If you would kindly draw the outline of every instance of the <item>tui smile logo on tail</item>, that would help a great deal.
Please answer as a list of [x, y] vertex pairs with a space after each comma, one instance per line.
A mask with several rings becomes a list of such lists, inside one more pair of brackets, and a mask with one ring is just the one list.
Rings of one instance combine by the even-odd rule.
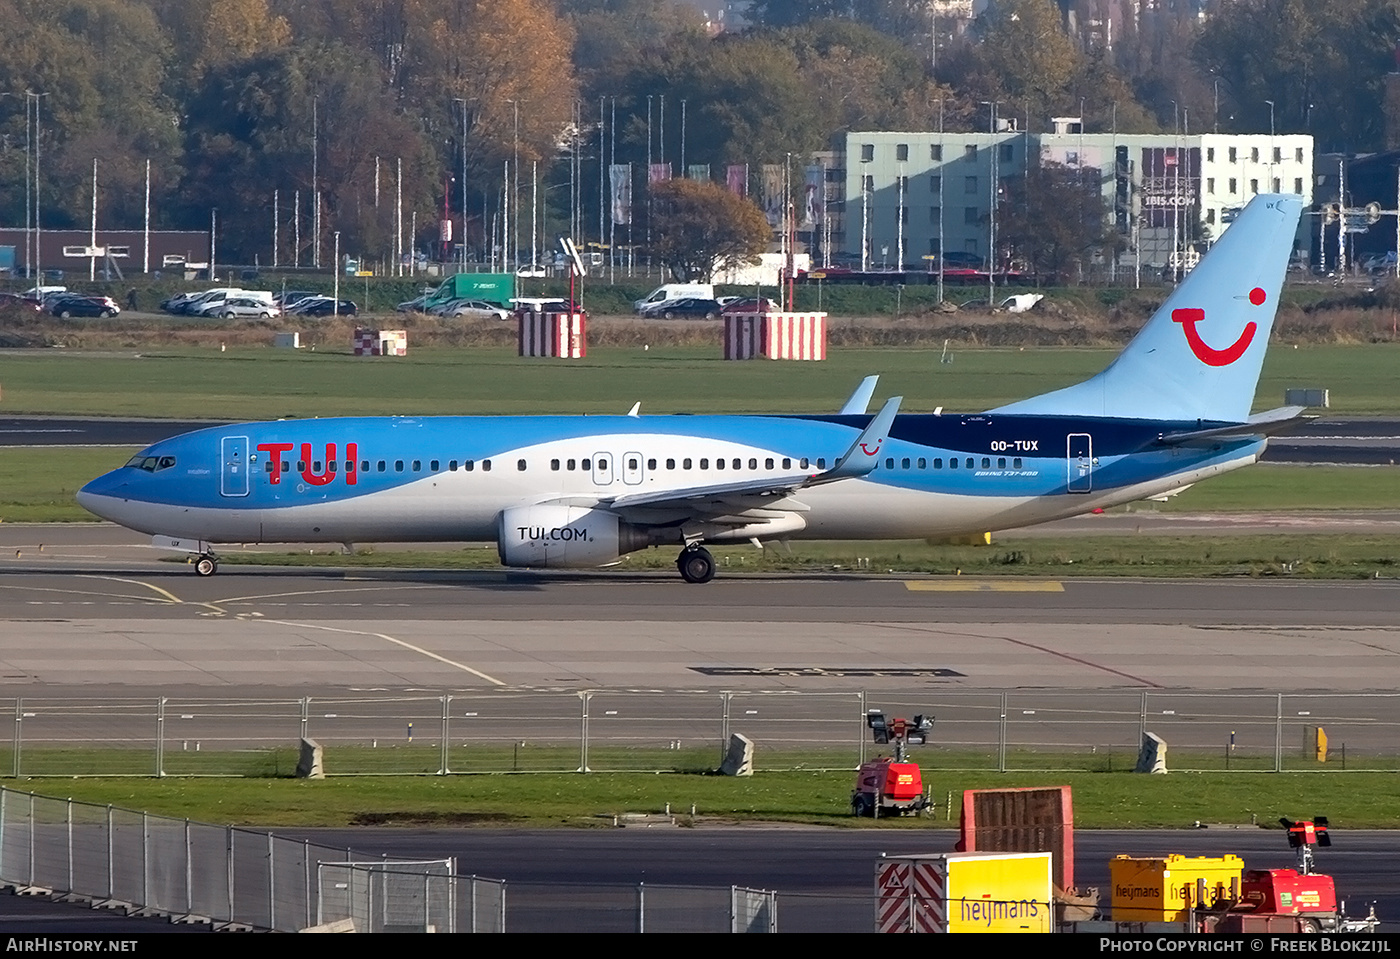
[[[1247, 323], [1238, 339], [1228, 347], [1217, 350], [1208, 345], [1195, 326], [1205, 319], [1205, 310], [1198, 308], [1180, 308], [1172, 311], [1172, 320], [1182, 325], [1189, 346], [1193, 353], [1201, 362], [1214, 367], [1228, 366], [1240, 358], [1251, 344], [1257, 329], [1257, 325], [1253, 320]], [[1266, 292], [1256, 286], [1247, 296], [1254, 306], [1262, 305], [1266, 298]]]

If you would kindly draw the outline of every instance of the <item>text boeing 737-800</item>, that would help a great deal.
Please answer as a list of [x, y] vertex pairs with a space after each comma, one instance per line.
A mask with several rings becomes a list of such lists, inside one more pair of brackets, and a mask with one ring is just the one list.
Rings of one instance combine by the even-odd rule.
[[1179, 490], [1192, 483], [1258, 461], [1270, 434], [1302, 414], [1296, 407], [1249, 415], [1302, 205], [1300, 196], [1257, 196], [1108, 369], [1085, 382], [976, 415], [899, 415], [900, 397], [892, 398], [872, 417], [865, 413], [868, 387], [836, 415], [449, 417], [350, 418], [241, 424], [201, 430], [157, 443], [79, 491], [79, 503], [97, 515], [154, 536], [156, 544], [194, 553], [199, 574], [214, 573], [218, 543], [440, 541], [495, 541], [504, 565], [537, 568], [604, 567], [631, 551], [667, 543], [681, 547], [677, 565], [685, 581], [706, 582], [715, 574], [707, 543], [798, 539], [867, 539], [933, 537], [1019, 527]]

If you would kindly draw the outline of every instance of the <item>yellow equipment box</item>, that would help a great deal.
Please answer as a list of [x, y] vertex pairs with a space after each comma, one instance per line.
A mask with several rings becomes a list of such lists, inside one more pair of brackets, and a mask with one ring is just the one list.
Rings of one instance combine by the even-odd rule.
[[[1138, 858], [1122, 855], [1110, 861], [1111, 897], [1111, 916], [1114, 922], [1184, 922], [1191, 907], [1200, 905], [1209, 906], [1216, 900], [1225, 898], [1239, 889], [1244, 862], [1234, 854], [1221, 857], [1190, 857], [1173, 855], [1162, 858]], [[1198, 879], [1205, 879], [1205, 894], [1202, 902], [1196, 902]]]

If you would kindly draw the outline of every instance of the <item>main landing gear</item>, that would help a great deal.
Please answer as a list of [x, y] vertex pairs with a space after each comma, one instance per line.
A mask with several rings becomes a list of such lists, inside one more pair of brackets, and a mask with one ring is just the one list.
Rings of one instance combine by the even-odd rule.
[[196, 556], [193, 563], [196, 574], [202, 577], [208, 577], [214, 575], [218, 569], [218, 564], [217, 557], [212, 554], [207, 553]]
[[713, 557], [709, 551], [699, 545], [686, 547], [680, 554], [677, 560], [677, 567], [683, 579], [688, 583], [705, 583], [713, 579], [715, 572], [715, 563]]

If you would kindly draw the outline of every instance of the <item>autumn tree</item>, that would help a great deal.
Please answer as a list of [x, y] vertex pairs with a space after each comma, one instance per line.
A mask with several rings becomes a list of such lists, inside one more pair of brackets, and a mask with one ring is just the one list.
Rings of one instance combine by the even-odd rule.
[[551, 0], [321, 0], [279, 0], [299, 38], [338, 42], [379, 60], [379, 75], [420, 121], [425, 138], [437, 145], [443, 168], [460, 172], [465, 158], [469, 178], [476, 194], [496, 197], [506, 160], [528, 171], [532, 162], [546, 163], [556, 155], [571, 120], [577, 88], [572, 62], [573, 32]]
[[1010, 258], [1025, 261], [1042, 282], [1054, 284], [1073, 280], [1091, 259], [1110, 250], [1113, 242], [1100, 183], [1101, 173], [1097, 167], [1077, 168], [1054, 163], [1047, 163], [1030, 168], [1024, 177], [1007, 178], [1005, 193], [997, 209], [998, 242], [1010, 253]]
[[651, 256], [665, 265], [676, 280], [708, 280], [715, 271], [755, 263], [768, 244], [771, 230], [762, 211], [751, 202], [714, 183], [678, 179], [653, 185], [650, 196]]

